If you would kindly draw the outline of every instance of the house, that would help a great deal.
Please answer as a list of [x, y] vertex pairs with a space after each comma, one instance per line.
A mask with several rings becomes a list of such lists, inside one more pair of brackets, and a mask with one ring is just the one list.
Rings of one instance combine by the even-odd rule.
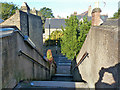
[[62, 31], [61, 27], [62, 25], [64, 29], [66, 25], [65, 24], [65, 18], [48, 18], [46, 19], [45, 28], [45, 39], [48, 39], [49, 37], [49, 32], [51, 35], [52, 32], [57, 30]]
[[[91, 6], [89, 6], [87, 11], [86, 11], [81, 14], [77, 14], [77, 12], [73, 12], [75, 13], [70, 16], [76, 15], [78, 17], [79, 21], [83, 21], [83, 18], [87, 17], [87, 20], [90, 21], [92, 20], [92, 16], [91, 12], [92, 14], [92, 10]], [[106, 21], [108, 17], [108, 15], [107, 15], [103, 14], [105, 15], [100, 15], [100, 18], [102, 23]]]
[[[50, 34], [54, 31], [57, 30], [61, 30], [61, 27], [62, 25], [64, 29], [65, 27], [65, 19], [63, 18], [50, 18], [52, 19], [47, 18], [46, 20], [45, 27], [45, 37], [42, 38], [48, 39], [49, 37], [49, 32]], [[78, 16], [76, 17], [80, 20], [78, 21], [83, 21], [83, 20], [86, 16], [88, 21], [92, 21], [92, 15], [97, 16], [97, 15], [92, 14], [93, 12], [94, 11], [95, 12], [95, 10], [97, 10], [97, 9], [96, 9], [94, 10], [94, 9], [92, 10], [91, 6], [89, 6], [87, 11], [84, 12], [80, 14], [77, 14], [77, 12], [73, 12], [75, 13], [70, 15], [73, 16], [75, 16], [73, 15]], [[101, 24], [107, 20], [108, 16], [109, 15], [100, 15], [100, 17], [98, 23]], [[99, 8], [99, 6], [98, 2], [97, 3], [96, 1], [95, 6], [97, 8]], [[102, 10], [100, 9], [100, 13]], [[98, 10], [98, 12], [99, 10], [99, 9]]]

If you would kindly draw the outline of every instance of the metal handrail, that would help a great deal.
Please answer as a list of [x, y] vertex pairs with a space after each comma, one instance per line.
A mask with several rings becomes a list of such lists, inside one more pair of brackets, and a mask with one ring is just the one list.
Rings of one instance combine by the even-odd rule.
[[[49, 61], [45, 59], [43, 54], [41, 53], [40, 52], [35, 45], [28, 44], [31, 45], [34, 50], [38, 53], [45, 62]], [[24, 39], [24, 41], [28, 41], [25, 39], [25, 35], [19, 30], [18, 32]], [[30, 41], [30, 38], [29, 39]]]
[[10, 28], [19, 29], [14, 25], [10, 26], [12, 25], [1, 25], [0, 28]]
[[76, 70], [74, 69], [77, 68], [83, 61], [87, 56], [88, 58], [88, 53], [86, 51], [78, 63], [72, 70], [72, 71]]
[[50, 71], [50, 69], [49, 69], [40, 63], [29, 55], [24, 52], [21, 50], [19, 50], [19, 56], [23, 54], [24, 55], [31, 59], [32, 62], [36, 63], [42, 67], [46, 70]]

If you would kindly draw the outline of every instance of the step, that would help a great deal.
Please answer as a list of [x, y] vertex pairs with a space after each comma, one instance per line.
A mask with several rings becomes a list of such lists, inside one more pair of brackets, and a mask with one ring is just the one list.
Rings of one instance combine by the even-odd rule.
[[[51, 88], [86, 88], [88, 90], [88, 84], [83, 82], [71, 82], [57, 81], [32, 81], [31, 83], [30, 81], [31, 87], [40, 87], [38, 88], [42, 87], [46, 88], [44, 87], [49, 88], [47, 87]], [[61, 89], [61, 90], [62, 90], [63, 89]]]
[[71, 77], [73, 76], [70, 74], [56, 74], [53, 76], [64, 76], [62, 77], [66, 76]]
[[70, 63], [71, 63], [71, 61], [63, 59], [59, 59], [58, 62]]
[[52, 81], [73, 81], [73, 76], [70, 74], [54, 74], [56, 75], [52, 76]]
[[70, 63], [58, 62], [58, 65], [61, 66], [71, 66], [71, 63]]
[[67, 65], [62, 66], [64, 65], [58, 65], [57, 68], [57, 72], [55, 73], [60, 74], [70, 74], [70, 72], [71, 66]]

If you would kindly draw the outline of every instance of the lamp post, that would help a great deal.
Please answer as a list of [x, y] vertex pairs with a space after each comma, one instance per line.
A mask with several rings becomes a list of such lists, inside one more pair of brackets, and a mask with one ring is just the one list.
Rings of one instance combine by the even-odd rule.
[[56, 55], [57, 53], [57, 41], [58, 43], [57, 38], [57, 33], [56, 36]]
[[49, 48], [50, 46], [50, 22], [51, 18], [49, 18]]

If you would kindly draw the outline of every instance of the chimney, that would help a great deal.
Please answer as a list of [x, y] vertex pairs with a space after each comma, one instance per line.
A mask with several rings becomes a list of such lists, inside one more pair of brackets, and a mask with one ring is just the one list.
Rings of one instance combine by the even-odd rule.
[[33, 8], [32, 13], [32, 14], [37, 15], [37, 12], [35, 8]]
[[99, 1], [97, 0], [95, 3], [95, 8], [99, 8]]
[[92, 26], [99, 26], [101, 24], [101, 20], [100, 15], [101, 9], [99, 8], [94, 8], [92, 12]]
[[30, 13], [30, 9], [26, 2], [24, 2], [21, 7], [21, 10], [25, 12]]
[[91, 13], [92, 13], [91, 6], [91, 4], [88, 9], [88, 16], [92, 16]]

